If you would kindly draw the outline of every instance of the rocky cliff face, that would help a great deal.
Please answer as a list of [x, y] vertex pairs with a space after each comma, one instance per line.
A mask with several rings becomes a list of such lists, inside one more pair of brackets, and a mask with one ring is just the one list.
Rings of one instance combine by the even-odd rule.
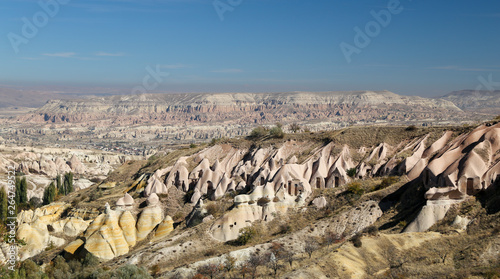
[[463, 90], [461, 91], [455, 91], [448, 94], [442, 97], [442, 99], [449, 101], [453, 103], [458, 107], [463, 110], [468, 111], [476, 111], [488, 113], [500, 113], [500, 90], [493, 91], [477, 90]]
[[266, 94], [246, 93], [204, 94], [150, 94], [131, 96], [118, 96], [80, 100], [53, 100], [31, 114], [20, 117], [18, 121], [65, 123], [91, 123], [97, 121], [108, 120], [115, 124], [125, 124], [158, 123], [178, 125], [182, 123], [198, 123], [263, 124], [276, 122], [309, 121], [319, 119], [334, 119], [338, 121], [373, 121], [377, 120], [398, 121], [421, 119], [436, 117], [442, 118], [441, 114], [449, 112], [460, 113], [459, 109], [451, 102], [440, 99], [429, 99], [413, 96], [402, 96], [386, 91], [362, 91], [358, 92], [323, 92], [319, 93], [303, 92], [273, 93]]
[[5, 142], [35, 142], [42, 136], [63, 146], [86, 146], [97, 147], [105, 150], [110, 148], [124, 147], [134, 154], [145, 152], [145, 145], [154, 148], [163, 143], [206, 141], [213, 138], [247, 136], [254, 127], [261, 125], [273, 125], [277, 122], [284, 124], [285, 131], [289, 129], [289, 124], [296, 123], [306, 130], [315, 131], [336, 129], [356, 124], [363, 125], [375, 123], [379, 124], [422, 125], [426, 126], [481, 121], [485, 121], [493, 118], [494, 111], [464, 111], [453, 103], [456, 99], [430, 98], [398, 95], [388, 91], [357, 91], [353, 92], [297, 92], [275, 93], [227, 93], [205, 94], [151, 94], [87, 98], [89, 99], [51, 100], [44, 106], [30, 113], [4, 121], [5, 129], [0, 130], [0, 135]]

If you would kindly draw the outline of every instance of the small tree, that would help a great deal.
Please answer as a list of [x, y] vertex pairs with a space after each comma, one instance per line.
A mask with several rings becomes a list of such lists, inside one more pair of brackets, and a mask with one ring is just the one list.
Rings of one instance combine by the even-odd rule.
[[243, 279], [244, 279], [247, 274], [251, 274], [252, 273], [252, 269], [249, 263], [245, 263], [247, 264], [244, 264], [240, 267], [239, 272], [241, 275]]
[[290, 126], [290, 130], [294, 133], [296, 133], [300, 131], [301, 129], [301, 127], [296, 123], [292, 123]]
[[347, 175], [352, 178], [356, 175], [356, 168], [351, 168], [347, 170]]
[[228, 254], [225, 259], [224, 268], [224, 269], [226, 272], [230, 272], [235, 268], [236, 264], [236, 258]]
[[289, 263], [290, 267], [292, 267], [293, 263], [293, 262], [295, 259], [295, 255], [292, 251], [286, 250], [285, 249], [282, 256], [283, 260]]
[[304, 249], [305, 251], [309, 256], [311, 258], [314, 251], [315, 251], [320, 248], [319, 247], [318, 243], [316, 239], [312, 237], [311, 237], [307, 239], [305, 243], [305, 247]]
[[257, 253], [253, 253], [250, 257], [248, 261], [248, 266], [250, 270], [250, 274], [252, 278], [257, 278], [258, 276], [258, 267], [264, 264], [264, 260], [262, 256], [258, 255]]
[[63, 194], [64, 192], [63, 184], [61, 180], [61, 176], [59, 173], [56, 177], [56, 186], [58, 190], [59, 195], [60, 194]]
[[240, 234], [236, 240], [237, 243], [241, 245], [246, 245], [252, 238], [256, 236], [257, 232], [254, 227], [246, 227], [239, 230]]
[[5, 221], [8, 215], [8, 199], [7, 194], [4, 187], [0, 187], [0, 221]]
[[344, 237], [343, 236], [338, 234], [331, 231], [329, 231], [325, 233], [324, 239], [327, 245], [329, 246], [333, 244], [333, 243], [337, 243], [342, 241]]
[[208, 277], [212, 279], [216, 277], [217, 279], [219, 272], [220, 274], [224, 267], [220, 265], [212, 264], [207, 264], [199, 267], [197, 271], [200, 274]]
[[271, 137], [276, 138], [284, 138], [285, 133], [283, 131], [281, 127], [277, 126], [276, 126], [272, 128], [269, 133]]
[[28, 202], [27, 193], [27, 182], [26, 177], [19, 178], [21, 177], [17, 176], [16, 179], [16, 194], [15, 201], [16, 199], [16, 204], [24, 204]]
[[271, 253], [275, 255], [277, 259], [281, 259], [285, 250], [282, 244], [278, 242], [272, 242], [270, 247]]
[[35, 279], [42, 278], [42, 272], [41, 272], [39, 267], [36, 263], [29, 259], [28, 259], [21, 263], [20, 269], [20, 273], [25, 275], [24, 279], [25, 278]]
[[51, 203], [55, 200], [56, 192], [56, 188], [53, 182], [49, 185], [49, 186], [45, 188], [43, 198], [43, 205], [47, 205]]
[[73, 192], [73, 173], [71, 172], [69, 172], [65, 174], [64, 184], [65, 183], [66, 183], [66, 187], [65, 195], [70, 193]]
[[250, 134], [250, 138], [260, 138], [266, 136], [268, 133], [268, 129], [262, 126], [258, 126], [252, 130]]
[[272, 251], [268, 257], [267, 266], [274, 271], [274, 277], [276, 278], [278, 270], [284, 267], [280, 264], [278, 259]]

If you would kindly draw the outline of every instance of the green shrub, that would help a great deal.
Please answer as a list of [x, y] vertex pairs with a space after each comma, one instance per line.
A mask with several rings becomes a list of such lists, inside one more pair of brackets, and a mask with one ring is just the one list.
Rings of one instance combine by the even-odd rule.
[[399, 180], [399, 178], [395, 176], [390, 176], [385, 178], [384, 178], [380, 184], [376, 186], [375, 186], [373, 190], [376, 191], [387, 188], [388, 187], [398, 182]]
[[20, 276], [22, 277], [20, 278], [26, 278], [35, 279], [42, 278], [42, 276], [43, 272], [42, 272], [37, 264], [31, 260], [28, 259], [21, 263], [21, 265], [19, 271], [20, 274], [25, 275], [25, 277]]
[[349, 193], [360, 196], [364, 194], [365, 190], [362, 188], [361, 183], [357, 182], [353, 182], [349, 184], [347, 191]]
[[23, 176], [22, 179], [20, 176], [16, 176], [16, 182], [15, 180], [16, 188], [16, 197], [15, 195], [16, 204], [20, 205], [21, 204], [25, 204], [28, 202], [27, 195], [27, 182], [26, 177]]
[[144, 268], [135, 266], [136, 265], [125, 265], [113, 271], [107, 272], [109, 273], [109, 277], [114, 278], [141, 279], [148, 279], [152, 278]]
[[8, 199], [7, 194], [4, 187], [0, 187], [0, 221], [5, 221], [8, 215]]
[[272, 128], [269, 133], [271, 137], [276, 138], [284, 138], [285, 134], [280, 126], [276, 126]]
[[64, 195], [66, 195], [74, 191], [73, 186], [73, 176], [74, 176], [72, 172], [69, 172], [64, 175], [63, 189], [64, 187]]
[[358, 248], [362, 247], [361, 236], [360, 234], [358, 234], [354, 235], [351, 239], [351, 241], [356, 248]]
[[57, 193], [56, 192], [56, 187], [54, 184], [54, 182], [51, 182], [49, 186], [45, 188], [43, 196], [43, 205], [47, 205], [53, 202], [55, 199]]
[[257, 126], [259, 127], [254, 128], [251, 132], [249, 136], [251, 138], [260, 138], [266, 136], [268, 133], [268, 129], [262, 126]]
[[270, 201], [271, 200], [267, 197], [262, 197], [258, 199], [257, 203], [259, 206], [263, 206], [269, 203]]
[[373, 226], [370, 226], [364, 229], [364, 232], [370, 235], [374, 236], [378, 235], [378, 228], [376, 226], [372, 225]]
[[214, 216], [219, 212], [219, 208], [216, 203], [211, 203], [205, 206], [206, 211], [207, 209], [207, 213], [208, 215], [212, 215]]
[[417, 130], [417, 127], [415, 125], [411, 125], [409, 126], [404, 130], [409, 131], [413, 131]]
[[400, 228], [403, 228], [407, 226], [407, 222], [404, 220], [403, 220], [399, 222], [398, 225]]
[[253, 227], [246, 227], [239, 230], [240, 234], [236, 240], [236, 244], [237, 243], [240, 245], [245, 245], [253, 238], [257, 235], [257, 232], [255, 228]]
[[357, 171], [356, 168], [351, 168], [347, 170], [347, 175], [352, 178], [355, 176]]

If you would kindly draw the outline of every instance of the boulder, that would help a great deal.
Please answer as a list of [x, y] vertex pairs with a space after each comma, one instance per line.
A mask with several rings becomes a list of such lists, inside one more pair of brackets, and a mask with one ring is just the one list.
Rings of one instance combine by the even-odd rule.
[[118, 216], [116, 212], [112, 210], [110, 210], [105, 214], [100, 215], [89, 227], [85, 235], [86, 239], [85, 246], [84, 246], [87, 251], [102, 259], [108, 260], [121, 255], [125, 254], [129, 252], [129, 245], [125, 238], [123, 231], [118, 222]]
[[145, 239], [150, 232], [163, 220], [162, 215], [163, 215], [162, 210], [159, 206], [147, 206], [141, 213], [136, 225], [137, 231], [137, 241], [141, 241]]
[[78, 239], [68, 244], [64, 249], [64, 251], [70, 254], [74, 255], [77, 250], [84, 244], [84, 241], [80, 239]]
[[120, 217], [119, 222], [120, 227], [122, 228], [125, 239], [130, 247], [132, 247], [136, 245], [136, 230], [135, 226], [136, 222], [130, 211], [124, 211]]
[[68, 164], [73, 172], [79, 174], [83, 174], [87, 172], [86, 168], [76, 156], [77, 155], [73, 155], [69, 161], [68, 160]]
[[148, 197], [147, 201], [146, 201], [148, 206], [154, 206], [158, 204], [159, 202], [159, 198], [156, 193], [153, 193]]
[[160, 238], [169, 235], [173, 230], [174, 229], [173, 224], [174, 223], [171, 217], [167, 215], [164, 220], [160, 223], [155, 233], [155, 238]]
[[326, 205], [327, 207], [327, 201], [325, 197], [319, 197], [315, 198], [312, 202], [312, 203], [316, 208], [320, 209], [325, 207]]

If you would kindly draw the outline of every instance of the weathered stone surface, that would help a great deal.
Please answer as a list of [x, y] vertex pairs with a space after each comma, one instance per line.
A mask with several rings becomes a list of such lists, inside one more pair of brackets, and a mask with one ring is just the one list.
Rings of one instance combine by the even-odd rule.
[[69, 161], [68, 164], [73, 172], [79, 174], [83, 174], [87, 171], [85, 167], [78, 158], [74, 155], [73, 155]]
[[121, 215], [119, 220], [119, 224], [123, 231], [123, 234], [129, 246], [132, 247], [136, 245], [136, 228], [135, 226], [136, 222], [130, 211], [124, 211]]
[[144, 209], [141, 213], [136, 225], [137, 231], [137, 241], [141, 241], [145, 239], [150, 232], [163, 220], [163, 216], [162, 209], [157, 206], [149, 206]]
[[89, 228], [84, 236], [86, 236], [85, 249], [96, 256], [103, 259], [110, 259], [128, 253], [129, 249], [129, 246], [126, 240], [121, 227], [119, 226], [117, 212], [111, 210], [105, 214], [100, 215]]
[[312, 202], [313, 205], [317, 208], [322, 208], [326, 206], [327, 206], [327, 201], [325, 197], [317, 197], [319, 198], [315, 198]]
[[65, 251], [71, 254], [74, 254], [77, 249], [81, 247], [84, 243], [84, 241], [80, 239], [77, 239], [69, 244], [64, 248], [64, 252]]
[[147, 201], [147, 205], [150, 206], [154, 206], [158, 204], [159, 200], [159, 198], [156, 193], [152, 193], [148, 198]]
[[132, 206], [134, 203], [134, 199], [128, 193], [124, 193], [126, 194], [121, 198], [117, 200], [116, 205], [117, 206], [122, 206], [120, 207], [127, 206]]
[[157, 229], [155, 233], [155, 238], [160, 238], [166, 236], [172, 232], [174, 228], [173, 225], [174, 222], [170, 216], [166, 216], [164, 220], [159, 224]]
[[90, 222], [91, 221], [84, 221], [84, 220], [80, 218], [70, 217], [71, 218], [62, 219], [56, 222], [49, 224], [48, 225], [52, 226], [53, 232], [56, 233], [61, 233], [67, 236], [74, 237], [80, 234], [86, 230]]
[[26, 223], [22, 224], [18, 227], [17, 234], [17, 238], [25, 241], [27, 245], [20, 248], [19, 253], [20, 260], [24, 260], [35, 255], [36, 255], [42, 251], [47, 247], [52, 245], [57, 247], [65, 244], [65, 240], [50, 235], [47, 229], [47, 225], [39, 220], [37, 220], [30, 225]]

